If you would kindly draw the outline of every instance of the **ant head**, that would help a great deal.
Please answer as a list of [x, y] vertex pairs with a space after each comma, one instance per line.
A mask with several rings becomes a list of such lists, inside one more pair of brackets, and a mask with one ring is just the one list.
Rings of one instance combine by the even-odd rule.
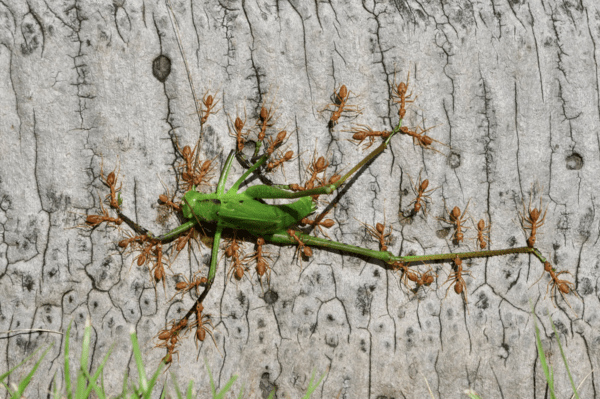
[[398, 93], [402, 95], [404, 93], [406, 93], [407, 87], [405, 83], [404, 82], [400, 82], [398, 85], [398, 90], [397, 88]]
[[527, 239], [527, 244], [529, 248], [533, 248], [535, 244], [536, 240], [536, 237], [534, 236], [532, 236]]
[[423, 276], [422, 282], [423, 280], [423, 285], [429, 286], [430, 285], [434, 282], [434, 278], [431, 274], [427, 273]]
[[551, 266], [550, 262], [546, 261], [544, 264], [544, 269], [547, 273], [548, 272], [552, 271], [552, 264]]

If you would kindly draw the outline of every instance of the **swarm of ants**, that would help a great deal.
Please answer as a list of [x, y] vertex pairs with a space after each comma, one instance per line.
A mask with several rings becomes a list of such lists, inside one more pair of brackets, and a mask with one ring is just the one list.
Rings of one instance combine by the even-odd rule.
[[[433, 261], [452, 262], [452, 270], [441, 286], [448, 284], [446, 297], [452, 287], [468, 306], [467, 285], [464, 278], [472, 273], [463, 269], [463, 259], [519, 253], [531, 253], [541, 260], [550, 278], [546, 291], [556, 303], [557, 292], [566, 300], [565, 295], [572, 293], [578, 296], [573, 283], [560, 278], [566, 271], [557, 272], [534, 246], [539, 229], [545, 224], [546, 212], [540, 199], [539, 207], [522, 207], [521, 226], [528, 235], [526, 248], [492, 250], [490, 238], [491, 224], [483, 219], [467, 227], [469, 201], [461, 212], [460, 206], [446, 207], [447, 216], [437, 219], [451, 229], [453, 245], [462, 245], [467, 230], [473, 228], [476, 251], [414, 257], [394, 257], [385, 267], [399, 274], [399, 283], [414, 293], [422, 287], [430, 287], [439, 276], [430, 268], [423, 273], [410, 265]], [[164, 236], [156, 237], [123, 214], [121, 194], [122, 185], [118, 183], [119, 171], [117, 167], [105, 177], [102, 165], [99, 178], [110, 191], [100, 205], [102, 214], [86, 216], [85, 227], [95, 228], [104, 223], [120, 229], [124, 221], [133, 231], [117, 243], [120, 250], [135, 253], [133, 261], [140, 267], [147, 267], [152, 281], [156, 284], [161, 282], [166, 295], [166, 280], [172, 263], [180, 252], [195, 245], [211, 246], [210, 229], [198, 220], [202, 215], [193, 215], [187, 223], [196, 223], [180, 231], [176, 229]], [[276, 129], [276, 108], [265, 101], [260, 107], [256, 121], [249, 126], [246, 116], [230, 118], [230, 134], [235, 138], [237, 159], [248, 170], [256, 160], [262, 147], [268, 160], [257, 172], [264, 184], [273, 185], [267, 174], [272, 174], [294, 158], [293, 150], [279, 151], [289, 135], [286, 131]], [[208, 334], [216, 344], [210, 315], [204, 309], [203, 301], [210, 289], [214, 275], [198, 270], [189, 280], [182, 276], [178, 277], [173, 297], [188, 294], [195, 298], [194, 304], [182, 318], [172, 321], [158, 333], [156, 347], [165, 349], [164, 363], [171, 364], [181, 338], [194, 329], [195, 342], [203, 342]], [[241, 281], [244, 277], [258, 280], [261, 286], [271, 284], [272, 256], [265, 248], [266, 238], [243, 234], [242, 230], [229, 231], [222, 249], [230, 264], [226, 273], [228, 281]], [[175, 167], [179, 190], [172, 195], [168, 192], [159, 196], [158, 201], [165, 210], [185, 220], [183, 209], [187, 206], [184, 194], [199, 187], [209, 187], [216, 170], [215, 159], [200, 160], [200, 147], [197, 143], [193, 148], [187, 145], [182, 148], [177, 145], [179, 161]], [[415, 146], [442, 154], [434, 145], [443, 144], [426, 134], [430, 129], [404, 127], [400, 123], [395, 130], [375, 130], [368, 126], [357, 124], [347, 130], [351, 135], [350, 141], [366, 149], [380, 141], [386, 143], [395, 134], [410, 136]], [[292, 193], [305, 193], [316, 204], [321, 194], [312, 194], [315, 190], [342, 183], [357, 167], [346, 176], [326, 173], [331, 161], [315, 153], [306, 168], [305, 182], [276, 186]], [[304, 216], [286, 230], [288, 242], [297, 246], [296, 256], [300, 259], [312, 257], [316, 242], [301, 231], [302, 225], [327, 236], [326, 230], [334, 226], [334, 220], [325, 217], [327, 211], [312, 219]], [[346, 118], [356, 118], [362, 111], [352, 102], [354, 98], [346, 85], [342, 85], [332, 94], [333, 102], [324, 107], [321, 112], [329, 112], [328, 128], [333, 129]], [[410, 178], [414, 197], [407, 211], [400, 214], [403, 218], [427, 217], [432, 194], [437, 188], [430, 188], [430, 182], [419, 175], [416, 183]], [[405, 118], [406, 107], [417, 99], [408, 89], [410, 74], [404, 82], [394, 83], [391, 98], [397, 109], [400, 122]], [[363, 223], [366, 233], [378, 243], [380, 253], [387, 253], [393, 234], [393, 229], [387, 226], [385, 220], [372, 226]], [[217, 95], [206, 92], [199, 104], [201, 127], [219, 112]], [[253, 155], [249, 156], [243, 151], [251, 136], [255, 138]], [[250, 254], [244, 253], [244, 246], [249, 241], [254, 242], [254, 251]], [[115, 218], [110, 215], [103, 203], [118, 214]], [[250, 277], [250, 264], [254, 269], [254, 276]]]

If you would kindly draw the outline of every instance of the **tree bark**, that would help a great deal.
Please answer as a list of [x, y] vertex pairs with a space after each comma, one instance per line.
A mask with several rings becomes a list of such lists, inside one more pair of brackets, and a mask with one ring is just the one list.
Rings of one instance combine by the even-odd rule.
[[[65, 332], [71, 322], [72, 360], [77, 359], [85, 320], [90, 317], [94, 329], [92, 370], [111, 345], [117, 343], [103, 377], [109, 394], [120, 393], [123, 375], [137, 376], [128, 335], [131, 327], [137, 331], [148, 369], [153, 371], [166, 351], [153, 348], [157, 332], [192, 306], [194, 295], [170, 300], [180, 273], [189, 279], [198, 269], [206, 275], [210, 249], [181, 252], [168, 271], [166, 289], [150, 280], [147, 268], [132, 266], [135, 254], [121, 254], [115, 245], [123, 233], [105, 225], [91, 231], [79, 228], [88, 214], [96, 214], [108, 190], [99, 177], [119, 166], [124, 213], [155, 232], [165, 232], [179, 223], [173, 217], [164, 222], [157, 200], [167, 186], [172, 194], [181, 147], [197, 143], [200, 127], [191, 87], [199, 98], [216, 93], [221, 111], [209, 117], [201, 142], [201, 160], [213, 158], [220, 166], [236, 141], [230, 134], [237, 115], [252, 127], [263, 104], [272, 106], [278, 121], [270, 132], [284, 129], [291, 133], [285, 146], [299, 156], [273, 175], [274, 180], [302, 183], [314, 152], [330, 159], [332, 173], [347, 171], [368, 153], [347, 140], [358, 123], [389, 131], [399, 120], [392, 96], [394, 85], [408, 80], [414, 103], [408, 104], [404, 124], [429, 130], [436, 152], [414, 145], [409, 136], [395, 136], [389, 148], [346, 186], [330, 216], [337, 224], [327, 232], [336, 241], [377, 249], [377, 245], [360, 222], [394, 226], [389, 250], [395, 254], [430, 254], [474, 250], [475, 227], [469, 221], [464, 244], [453, 245], [446, 208], [469, 206], [467, 218], [491, 220], [491, 249], [525, 246], [527, 237], [521, 226], [519, 212], [542, 201], [547, 213], [535, 244], [574, 286], [579, 296], [556, 297], [556, 307], [547, 289], [549, 277], [538, 260], [525, 254], [465, 262], [468, 304], [445, 283], [451, 270], [449, 264], [432, 264], [438, 279], [430, 288], [411, 293], [381, 262], [314, 248], [314, 257], [302, 262], [294, 258], [295, 247], [267, 245], [273, 259], [270, 285], [259, 284], [254, 272], [238, 283], [228, 282], [226, 260], [220, 261], [216, 283], [204, 304], [213, 319], [217, 347], [208, 339], [196, 350], [191, 335], [182, 343], [171, 369], [181, 385], [192, 379], [201, 398], [210, 389], [203, 357], [221, 386], [235, 373], [241, 376], [233, 388], [264, 397], [275, 387], [278, 397], [301, 397], [307, 389], [312, 371], [327, 374], [313, 397], [372, 398], [429, 397], [458, 397], [468, 387], [485, 397], [546, 397], [546, 387], [535, 344], [533, 306], [546, 352], [556, 371], [558, 397], [571, 393], [549, 318], [555, 322], [577, 384], [600, 367], [599, 218], [595, 216], [600, 184], [600, 100], [599, 74], [600, 12], [594, 1], [473, 2], [465, 1], [308, 2], [296, 1], [172, 1], [172, 16], [164, 1], [0, 1], [0, 330], [43, 329]], [[55, 374], [62, 379], [64, 335], [45, 332], [13, 332], [0, 335], [0, 371], [9, 369], [38, 347], [55, 343], [25, 396], [45, 396]], [[343, 83], [362, 114], [347, 113], [332, 130], [327, 127], [330, 113], [321, 112]], [[405, 219], [415, 195], [410, 187], [420, 174], [436, 189], [426, 213]], [[580, 397], [600, 397], [600, 379], [596, 370], [581, 384]], [[232, 176], [239, 176], [243, 168], [236, 164]], [[171, 17], [178, 23], [179, 44]]]

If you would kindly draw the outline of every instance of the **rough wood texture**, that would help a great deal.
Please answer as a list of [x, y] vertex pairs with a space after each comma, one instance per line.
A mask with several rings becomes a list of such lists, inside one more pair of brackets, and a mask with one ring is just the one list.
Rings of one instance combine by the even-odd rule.
[[[179, 362], [170, 367], [182, 385], [191, 378], [200, 392], [208, 391], [208, 379], [202, 358], [206, 358], [220, 384], [236, 373], [252, 395], [265, 397], [276, 386], [279, 397], [301, 397], [313, 369], [328, 374], [314, 397], [373, 398], [428, 397], [425, 377], [436, 397], [458, 397], [468, 387], [487, 397], [544, 397], [546, 388], [535, 347], [531, 302], [540, 318], [546, 351], [557, 370], [557, 392], [564, 398], [570, 390], [548, 319], [552, 315], [567, 351], [576, 383], [596, 369], [581, 387], [580, 397], [600, 396], [599, 218], [596, 214], [600, 157], [598, 59], [600, 14], [594, 1], [423, 2], [398, 0], [385, 2], [227, 1], [174, 1], [173, 6], [197, 95], [218, 89], [224, 110], [208, 121], [201, 156], [222, 162], [236, 141], [228, 134], [228, 119], [245, 113], [253, 124], [264, 98], [275, 99], [279, 127], [294, 133], [287, 145], [301, 157], [285, 166], [289, 182], [300, 182], [315, 145], [319, 154], [329, 154], [337, 171], [347, 170], [363, 156], [348, 140], [351, 123], [365, 123], [376, 129], [389, 129], [398, 116], [390, 98], [395, 70], [397, 83], [410, 71], [410, 87], [419, 99], [407, 109], [408, 126], [436, 127], [430, 135], [452, 148], [437, 147], [449, 157], [415, 147], [407, 136], [394, 138], [391, 149], [377, 159], [348, 188], [331, 217], [337, 222], [328, 235], [342, 242], [377, 248], [360, 223], [388, 222], [394, 225], [392, 252], [406, 254], [457, 251], [444, 224], [434, 218], [444, 216], [444, 203], [462, 208], [471, 199], [470, 213], [476, 221], [488, 214], [492, 223], [492, 249], [526, 245], [518, 214], [538, 182], [549, 210], [537, 244], [559, 270], [569, 270], [582, 301], [570, 295], [571, 311], [560, 297], [556, 308], [545, 294], [548, 276], [532, 287], [544, 269], [536, 259], [523, 255], [467, 262], [469, 305], [442, 284], [450, 271], [449, 265], [434, 265], [440, 277], [430, 290], [421, 290], [416, 296], [399, 287], [398, 278], [377, 262], [315, 249], [313, 258], [299, 266], [292, 258], [295, 248], [267, 246], [275, 260], [270, 290], [264, 294], [255, 277], [226, 285], [224, 260], [205, 306], [215, 322], [218, 351], [208, 339], [197, 352], [191, 337], [179, 348]], [[174, 185], [175, 143], [194, 145], [199, 129], [187, 74], [164, 1], [0, 1], [0, 331], [36, 328], [63, 331], [73, 322], [72, 347], [79, 347], [85, 320], [90, 317], [94, 327], [93, 368], [113, 343], [117, 343], [104, 378], [109, 392], [118, 393], [124, 373], [136, 375], [127, 332], [133, 326], [138, 332], [149, 370], [166, 354], [154, 348], [153, 335], [194, 301], [191, 296], [168, 303], [161, 283], [155, 288], [145, 268], [131, 267], [132, 256], [121, 256], [115, 247], [120, 233], [104, 226], [90, 233], [73, 227], [84, 222], [83, 214], [98, 214], [99, 198], [108, 192], [99, 179], [101, 161], [108, 172], [120, 161], [125, 213], [155, 231], [166, 231], [176, 223], [158, 224], [157, 196]], [[63, 337], [53, 333], [2, 333], [0, 371], [8, 369], [40, 345], [55, 344], [25, 396], [45, 396], [55, 373], [62, 378]], [[325, 114], [318, 113], [342, 83], [355, 93], [363, 115], [354, 120], [345, 119], [329, 133]], [[397, 215], [414, 199], [408, 175], [415, 179], [421, 169], [436, 191], [427, 217], [416, 216], [412, 223], [401, 223]], [[173, 295], [177, 272], [189, 276], [208, 262], [210, 252], [206, 249], [190, 257], [180, 254], [167, 281], [168, 298]]]

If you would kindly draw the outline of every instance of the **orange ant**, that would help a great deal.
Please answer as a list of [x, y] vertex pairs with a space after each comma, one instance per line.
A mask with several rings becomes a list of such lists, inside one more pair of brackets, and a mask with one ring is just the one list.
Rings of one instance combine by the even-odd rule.
[[435, 142], [445, 146], [448, 146], [441, 142], [426, 135], [424, 133], [440, 125], [436, 125], [427, 129], [423, 129], [418, 127], [413, 131], [409, 130], [407, 126], [400, 127], [400, 132], [408, 135], [412, 137], [414, 145], [420, 146], [426, 149], [430, 149], [443, 155], [445, 155], [439, 151], [431, 146], [433, 142]]
[[369, 225], [365, 223], [358, 221], [363, 225], [367, 231], [375, 240], [379, 242], [380, 250], [383, 251], [388, 251], [388, 244], [390, 243], [393, 230], [392, 226], [389, 227], [389, 232], [385, 234], [385, 214], [384, 216], [384, 224], [376, 223], [375, 227]]
[[102, 215], [88, 215], [86, 218], [86, 223], [88, 227], [94, 228], [98, 226], [103, 222], [112, 223], [116, 224], [118, 226], [122, 224], [123, 220], [119, 217], [115, 218], [111, 217], [106, 209], [100, 200], [100, 204]]
[[323, 220], [325, 216], [329, 213], [329, 211], [321, 214], [313, 220], [311, 220], [307, 217], [303, 218], [299, 223], [301, 225], [308, 225], [319, 228], [322, 234], [329, 237], [322, 227], [329, 228], [333, 227], [335, 223], [332, 219], [327, 219]]
[[147, 238], [147, 236], [146, 235], [142, 235], [138, 236], [131, 235], [128, 239], [124, 239], [118, 242], [118, 246], [121, 248], [126, 249], [130, 244], [135, 243], [140, 243], [144, 242]]
[[447, 290], [445, 298], [446, 298], [449, 291], [454, 283], [454, 290], [456, 294], [464, 293], [464, 300], [468, 305], [468, 299], [467, 295], [466, 284], [462, 276], [464, 275], [468, 275], [472, 277], [470, 271], [463, 271], [462, 266], [462, 260], [458, 256], [454, 259], [454, 263], [456, 270], [449, 274], [448, 278], [443, 285], [450, 281], [451, 283]]
[[283, 143], [287, 135], [287, 133], [284, 129], [277, 134], [277, 135], [275, 139], [271, 138], [271, 137], [267, 139], [267, 144], [269, 144], [269, 146], [266, 151], [269, 155], [270, 157], [274, 151], [276, 147]]
[[437, 188], [427, 190], [429, 183], [428, 179], [421, 180], [421, 172], [420, 172], [417, 184], [414, 184], [409, 174], [409, 178], [411, 182], [411, 187], [417, 196], [408, 206], [414, 204], [412, 211], [412, 215], [416, 215], [422, 208], [425, 215], [427, 212], [427, 199], [431, 200], [431, 195]]
[[296, 236], [296, 232], [292, 229], [288, 229], [287, 234], [294, 240], [298, 242], [298, 247], [296, 253], [302, 253], [305, 257], [310, 258], [313, 254], [311, 248], [305, 244], [304, 243], [300, 238]]
[[[571, 307], [568, 301], [565, 296], [565, 294], [569, 294], [571, 292], [581, 299], [575, 289], [575, 284], [566, 280], [562, 280], [557, 277], [563, 274], [567, 274], [571, 275], [570, 271], [562, 271], [557, 273], [550, 263], [547, 260], [544, 264], [544, 271], [550, 274], [551, 279], [547, 285], [546, 296], [548, 295], [548, 291], [551, 291], [551, 296], [554, 300], [553, 304], [556, 308], [556, 291], [558, 290], [563, 298], [567, 304]], [[543, 271], [540, 277], [532, 286], [536, 284], [543, 276], [544, 272]]]
[[107, 177], [104, 177], [103, 170], [103, 161], [101, 164], [101, 180], [108, 186], [110, 190], [110, 194], [106, 196], [105, 200], [106, 199], [110, 198], [109, 204], [111, 208], [119, 210], [121, 201], [120, 198], [120, 191], [122, 187], [122, 183], [117, 189], [116, 187], [117, 181], [117, 177], [120, 171], [120, 165], [118, 164], [113, 171], [109, 173]]
[[465, 217], [470, 201], [470, 199], [462, 214], [459, 207], [455, 206], [450, 213], [446, 206], [446, 210], [449, 215], [450, 220], [439, 218], [438, 219], [446, 223], [451, 224], [455, 226], [455, 231], [453, 235], [453, 241], [456, 246], [464, 239], [464, 235], [462, 231], [471, 228], [464, 226], [465, 221], [466, 221]]
[[429, 286], [434, 282], [436, 277], [438, 277], [437, 273], [436, 275], [430, 268], [430, 270], [424, 273], [415, 281], [416, 285], [416, 289], [417, 289], [422, 286]]
[[199, 295], [199, 287], [204, 286], [207, 282], [207, 277], [196, 277], [197, 273], [196, 273], [191, 281], [187, 280], [182, 274], [181, 277], [185, 280], [177, 283], [175, 287], [178, 292], [174, 297], [180, 293], [182, 294], [182, 298], [185, 293], [190, 291], [195, 288], [196, 292], [196, 295]]
[[244, 265], [245, 263], [240, 252], [240, 247], [237, 241], [235, 233], [234, 232], [234, 236], [231, 240], [225, 251], [225, 256], [232, 259], [233, 264], [231, 266], [228, 273], [228, 279], [231, 280], [231, 278], [235, 276], [236, 280], [239, 281], [244, 277], [244, 272], [248, 270]]
[[[163, 254], [162, 245], [159, 241], [159, 243], [155, 244], [154, 248], [155, 262], [154, 266], [150, 270], [151, 278], [153, 278], [153, 282], [162, 280], [164, 292], [166, 297], [166, 285], [165, 281], [166, 273], [164, 269], [163, 260]], [[150, 250], [153, 246], [149, 246]]]
[[415, 283], [421, 279], [422, 279], [418, 272], [411, 271], [409, 268], [409, 263], [404, 263], [399, 261], [395, 261], [391, 266], [393, 271], [401, 271], [402, 275], [400, 278], [401, 283], [403, 283], [407, 289], [410, 289], [408, 282], [409, 280]]
[[[536, 241], [536, 237], [537, 229], [544, 225], [544, 221], [547, 213], [547, 208], [545, 209], [542, 217], [540, 218], [543, 206], [542, 204], [542, 200], [540, 197], [540, 204], [539, 209], [537, 208], [531, 209], [531, 198], [530, 200], [529, 207], [527, 212], [529, 216], [524, 216], [520, 213], [523, 228], [531, 230], [530, 236], [527, 240], [527, 244], [529, 248], [533, 248]], [[523, 202], [524, 214], [525, 212], [525, 206]]]
[[477, 232], [476, 242], [481, 250], [486, 250], [488, 243], [491, 243], [490, 239], [490, 235], [491, 225], [488, 223], [487, 227], [484, 220], [480, 218], [480, 220], [476, 226]]
[[256, 251], [254, 256], [248, 257], [245, 259], [246, 263], [256, 259], [256, 264], [255, 269], [260, 283], [262, 288], [262, 278], [268, 271], [267, 280], [270, 284], [270, 273], [271, 269], [267, 260], [271, 258], [270, 254], [263, 250], [263, 246], [265, 242], [264, 238], [258, 237], [256, 244]]
[[360, 124], [352, 128], [350, 131], [353, 135], [351, 141], [358, 145], [359, 145], [366, 139], [370, 139], [363, 147], [363, 149], [367, 149], [371, 147], [375, 141], [375, 137], [380, 137], [385, 140], [390, 136], [391, 132], [389, 131], [374, 131], [368, 126]]
[[266, 133], [266, 129], [273, 126], [276, 121], [270, 122], [274, 115], [276, 110], [273, 110], [272, 102], [268, 110], [265, 106], [265, 102], [264, 101], [259, 114], [259, 119], [256, 124], [259, 126], [260, 130], [258, 134], [258, 141], [261, 142], [264, 140]]
[[267, 164], [266, 169], [269, 173], [275, 170], [280, 166], [283, 170], [284, 163], [293, 159], [293, 151], [287, 151], [286, 153], [282, 155], [279, 159], [274, 160], [270, 160]]
[[[221, 110], [219, 109], [215, 111], [214, 108], [219, 102], [221, 100], [215, 100], [213, 96], [208, 94], [208, 90], [203, 97], [202, 101], [203, 105], [207, 108], [203, 111], [201, 121], [201, 125], [204, 125], [206, 122], [211, 113], [214, 114], [218, 113]], [[215, 95], [216, 97], [216, 92]]]
[[181, 179], [186, 183], [183, 187], [184, 191], [189, 191], [195, 186], [207, 185], [211, 177], [211, 174], [214, 169], [212, 163], [214, 159], [210, 160], [206, 160], [200, 165], [194, 165], [195, 161], [195, 155], [198, 147], [197, 144], [193, 151], [189, 146], [185, 146], [180, 152], [182, 156], [183, 160], [177, 167], [181, 172]]
[[393, 100], [396, 104], [400, 104], [400, 107], [398, 111], [399, 118], [401, 121], [404, 117], [406, 112], [406, 103], [413, 103], [417, 97], [412, 100], [412, 90], [407, 96], [408, 86], [409, 86], [410, 70], [408, 71], [406, 83], [400, 82], [396, 87], [395, 74], [394, 77], [394, 83], [392, 92]]
[[191, 328], [196, 327], [195, 341], [197, 348], [198, 341], [203, 342], [206, 337], [206, 333], [208, 332], [216, 347], [216, 341], [213, 332], [206, 327], [209, 326], [214, 330], [215, 328], [210, 318], [210, 315], [202, 313], [204, 309], [203, 305], [197, 302], [195, 311], [196, 321], [190, 326]]
[[[328, 110], [331, 112], [332, 112], [329, 123], [329, 127], [332, 128], [338, 123], [339, 119], [344, 111], [351, 111], [357, 114], [361, 114], [361, 110], [356, 106], [351, 106], [347, 105], [350, 95], [351, 91], [349, 91], [345, 85], [342, 85], [338, 91], [334, 93], [335, 102], [326, 106], [321, 112]], [[336, 108], [332, 111], [328, 109], [329, 105], [332, 105]]]
[[[245, 126], [246, 122], [246, 110], [244, 106], [244, 118], [243, 122], [239, 116], [236, 117], [235, 121], [231, 122], [233, 126], [235, 134], [230, 131], [229, 135], [236, 138], [237, 146], [237, 151], [242, 152], [245, 146], [246, 138], [249, 134], [249, 131], [244, 132], [243, 130]], [[231, 121], [231, 117], [230, 120]]]

